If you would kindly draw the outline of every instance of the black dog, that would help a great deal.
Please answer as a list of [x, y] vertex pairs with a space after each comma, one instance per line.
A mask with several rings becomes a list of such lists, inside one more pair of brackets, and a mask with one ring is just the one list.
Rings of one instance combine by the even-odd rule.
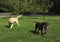
[[[35, 31], [36, 33], [38, 29], [38, 34], [40, 29], [41, 31], [41, 35], [46, 34], [47, 28], [47, 26], [50, 24], [48, 22], [44, 22], [40, 23], [41, 22], [36, 22], [35, 27]], [[45, 31], [43, 34], [44, 29]]]

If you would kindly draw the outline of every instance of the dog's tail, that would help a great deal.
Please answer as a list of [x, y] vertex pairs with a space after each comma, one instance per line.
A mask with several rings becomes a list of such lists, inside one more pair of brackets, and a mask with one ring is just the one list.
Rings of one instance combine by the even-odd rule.
[[17, 19], [18, 19], [23, 15], [19, 15], [18, 17], [17, 15]]

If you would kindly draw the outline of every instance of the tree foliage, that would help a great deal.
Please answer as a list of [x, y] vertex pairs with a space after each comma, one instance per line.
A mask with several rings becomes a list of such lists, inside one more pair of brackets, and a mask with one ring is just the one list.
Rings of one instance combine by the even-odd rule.
[[53, 6], [53, 2], [52, 2], [49, 0], [0, 0], [0, 9], [4, 10], [3, 11], [16, 13], [21, 13], [22, 11], [22, 13], [26, 12], [37, 13], [44, 12], [48, 12], [49, 9]]

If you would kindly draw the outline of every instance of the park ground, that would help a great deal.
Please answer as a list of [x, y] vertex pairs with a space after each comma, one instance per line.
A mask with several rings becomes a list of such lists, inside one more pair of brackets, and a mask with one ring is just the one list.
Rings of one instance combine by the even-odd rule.
[[[9, 17], [0, 17], [0, 42], [60, 42], [60, 16], [45, 16], [45, 18], [44, 20], [42, 16], [21, 16], [23, 17], [19, 18], [19, 22], [20, 26], [19, 28], [16, 23], [12, 29], [11, 29], [7, 27], [8, 25], [8, 21]], [[44, 36], [39, 35], [41, 34], [38, 35], [33, 33], [32, 31], [34, 31], [34, 29], [35, 21], [42, 22], [46, 21], [49, 22], [50, 26], [50, 31], [46, 34], [44, 34]]]

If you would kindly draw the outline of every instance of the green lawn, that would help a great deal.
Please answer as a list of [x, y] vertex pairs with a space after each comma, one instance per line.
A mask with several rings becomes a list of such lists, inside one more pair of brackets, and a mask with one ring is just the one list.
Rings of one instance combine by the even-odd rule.
[[[10, 19], [8, 17], [2, 18], [0, 18], [0, 42], [60, 42], [60, 16], [45, 16], [46, 20], [43, 19], [42, 16], [22, 16], [19, 20], [20, 26], [19, 28], [16, 24], [15, 24], [13, 28], [14, 29], [7, 28], [8, 22], [7, 20]], [[36, 34], [35, 36], [33, 32], [32, 32], [34, 29], [35, 20], [36, 21], [42, 22], [47, 20], [49, 22], [50, 26], [50, 33], [49, 31], [46, 35], [42, 36], [40, 34], [38, 35]]]

